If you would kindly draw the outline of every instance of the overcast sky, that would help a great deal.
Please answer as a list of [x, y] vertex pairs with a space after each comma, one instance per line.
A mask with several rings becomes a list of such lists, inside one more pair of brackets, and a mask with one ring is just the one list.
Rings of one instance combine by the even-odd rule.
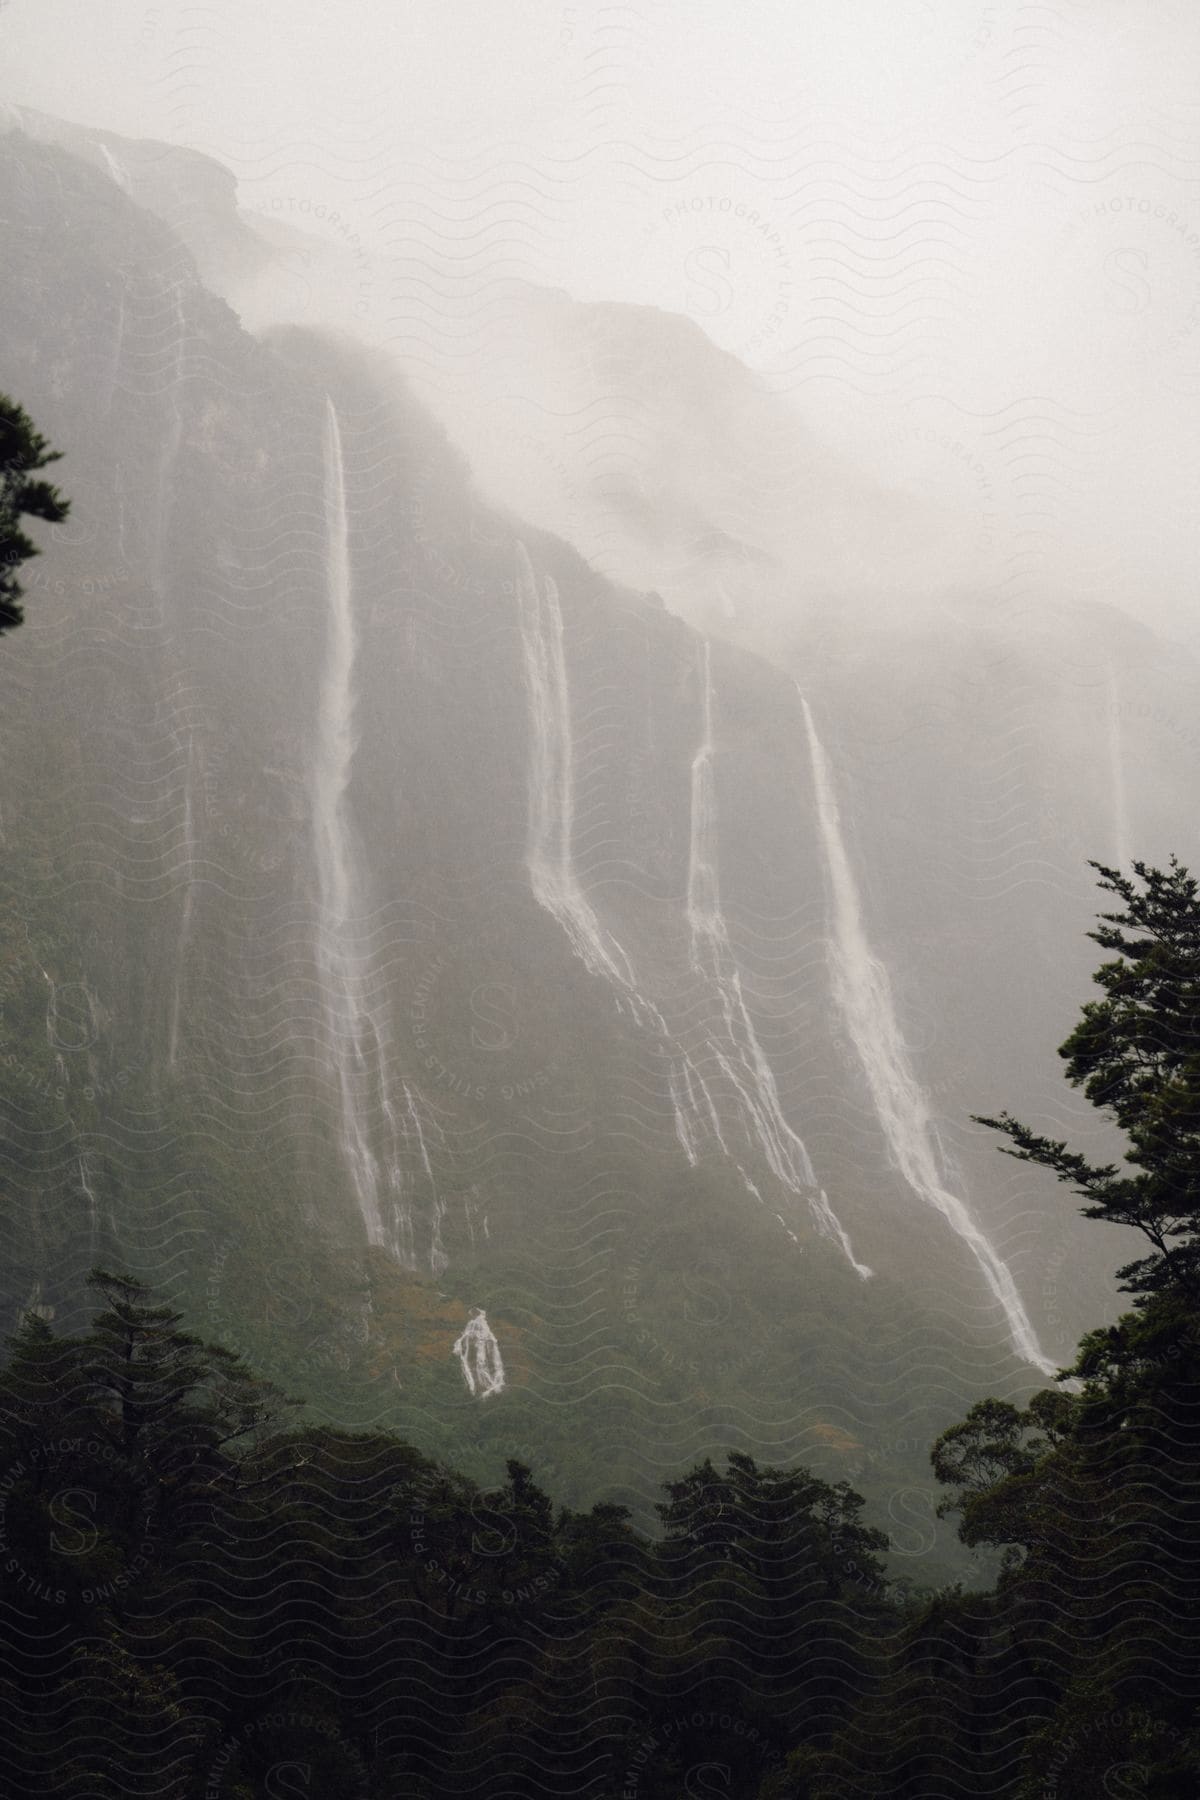
[[576, 0], [252, 0], [159, 0], [0, 0], [0, 65], [6, 97], [83, 122], [198, 147], [236, 170], [245, 204], [336, 237], [333, 209], [378, 256], [417, 256], [478, 292], [506, 273], [566, 288], [577, 297], [645, 302], [683, 313], [780, 388], [826, 440], [881, 475], [1002, 521], [986, 578], [1106, 600], [1187, 631], [1196, 602], [1196, 480], [1200, 466], [1200, 11], [1191, 0], [1062, 0], [1047, 6], [975, 0]]

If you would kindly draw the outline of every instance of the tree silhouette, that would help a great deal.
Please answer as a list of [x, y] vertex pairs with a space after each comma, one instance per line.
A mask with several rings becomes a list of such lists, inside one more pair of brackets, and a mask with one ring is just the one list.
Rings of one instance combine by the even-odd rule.
[[41, 552], [22, 529], [22, 518], [26, 516], [60, 524], [69, 514], [69, 502], [47, 481], [34, 478], [38, 471], [60, 458], [61, 453], [50, 449], [23, 408], [0, 392], [0, 634], [21, 624], [25, 616], [20, 602], [24, 591], [16, 576], [20, 565]]
[[1114, 1164], [1095, 1165], [1060, 1141], [1043, 1138], [1006, 1113], [976, 1121], [1007, 1134], [1015, 1147], [1006, 1153], [1047, 1167], [1087, 1202], [1086, 1217], [1133, 1226], [1149, 1241], [1153, 1253], [1121, 1268], [1119, 1277], [1143, 1314], [1154, 1311], [1154, 1301], [1182, 1300], [1193, 1310], [1200, 1301], [1200, 891], [1188, 870], [1173, 857], [1166, 872], [1135, 861], [1133, 879], [1095, 862], [1100, 887], [1121, 901], [1121, 910], [1100, 915], [1099, 928], [1087, 935], [1117, 957], [1103, 964], [1093, 977], [1106, 997], [1084, 1005], [1081, 1021], [1060, 1049], [1070, 1081], [1125, 1134], [1129, 1142], [1125, 1173]]

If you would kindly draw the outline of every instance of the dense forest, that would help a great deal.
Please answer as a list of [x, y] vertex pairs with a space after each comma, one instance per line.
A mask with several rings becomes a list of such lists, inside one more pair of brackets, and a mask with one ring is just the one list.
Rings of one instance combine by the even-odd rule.
[[1005, 1115], [994, 1121], [1013, 1153], [1059, 1176], [1095, 1217], [1141, 1230], [1148, 1253], [1119, 1272], [1132, 1309], [1084, 1338], [1075, 1365], [1024, 1407], [984, 1400], [932, 1447], [932, 1464], [965, 1543], [1000, 1554], [1000, 1575], [989, 1591], [915, 1589], [889, 1577], [886, 1537], [863, 1522], [864, 1501], [850, 1486], [734, 1453], [666, 1484], [657, 1534], [641, 1534], [619, 1505], [559, 1506], [518, 1459], [491, 1491], [392, 1436], [316, 1426], [232, 1352], [202, 1341], [132, 1276], [96, 1270], [91, 1330], [61, 1335], [32, 1310], [13, 1339], [0, 1390], [4, 1793], [171, 1797], [561, 1795], [646, 1800], [718, 1794], [772, 1800], [952, 1796], [1192, 1796], [1200, 1785], [1200, 1481], [1200, 896], [1185, 867], [1097, 870], [1115, 905], [1091, 935], [1110, 955], [1095, 976], [1101, 991], [1061, 1050], [1068, 1077], [1127, 1140], [1122, 1164], [1096, 1165]]

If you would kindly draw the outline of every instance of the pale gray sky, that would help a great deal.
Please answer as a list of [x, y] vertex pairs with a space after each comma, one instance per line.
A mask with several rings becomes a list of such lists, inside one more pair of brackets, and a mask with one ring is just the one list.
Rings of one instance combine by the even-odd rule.
[[926, 490], [960, 511], [979, 582], [1036, 600], [1059, 592], [1106, 600], [1188, 632], [1196, 595], [1196, 482], [1200, 461], [1200, 11], [1188, 0], [1064, 0], [1037, 8], [1011, 0], [668, 0], [358, 0], [334, 10], [324, 1], [12, 0], [0, 9], [0, 64], [6, 97], [90, 124], [191, 145], [224, 160], [240, 177], [243, 203], [344, 241], [327, 219], [334, 209], [374, 256], [415, 262], [430, 271], [428, 292], [397, 301], [385, 282], [369, 298], [374, 332], [440, 356], [462, 318], [508, 273], [566, 288], [577, 297], [645, 302], [685, 314], [784, 393], [823, 439], [885, 481]]

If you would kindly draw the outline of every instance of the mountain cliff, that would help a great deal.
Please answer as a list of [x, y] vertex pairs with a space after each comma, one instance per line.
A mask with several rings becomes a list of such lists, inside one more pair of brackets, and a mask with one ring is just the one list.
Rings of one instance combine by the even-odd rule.
[[[567, 1497], [600, 1489], [641, 1502], [659, 1476], [722, 1444], [859, 1478], [915, 1557], [947, 1548], [928, 1516], [924, 1445], [981, 1392], [1024, 1390], [1110, 1297], [1095, 1273], [1077, 1275], [1078, 1230], [964, 1121], [996, 1104], [1060, 1113], [1052, 1046], [1068, 1027], [1088, 955], [1074, 946], [1090, 900], [1082, 858], [1176, 829], [1181, 810], [1171, 725], [1138, 726], [1125, 682], [1136, 667], [1163, 720], [1185, 719], [1193, 678], [1119, 621], [1111, 682], [1091, 685], [1037, 643], [1019, 653], [983, 619], [862, 638], [848, 615], [822, 619], [775, 659], [701, 633], [653, 594], [604, 576], [564, 539], [482, 497], [465, 459], [380, 349], [297, 328], [251, 335], [201, 271], [256, 252], [204, 161], [40, 129], [0, 137], [6, 385], [59, 449], [72, 517], [30, 572], [28, 622], [3, 655], [2, 1079], [5, 1307], [75, 1318], [90, 1263], [130, 1264], [170, 1290], [199, 1328], [235, 1344], [332, 1417], [399, 1424], [418, 1444], [488, 1466], [520, 1452]], [[1155, 752], [1126, 775], [1134, 728]]]

